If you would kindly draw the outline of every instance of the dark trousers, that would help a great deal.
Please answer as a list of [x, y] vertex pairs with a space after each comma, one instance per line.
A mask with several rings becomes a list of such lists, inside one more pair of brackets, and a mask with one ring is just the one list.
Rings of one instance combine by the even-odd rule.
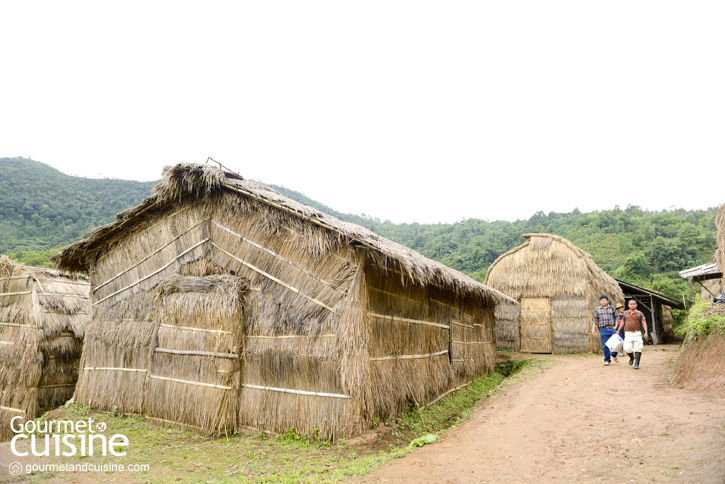
[[609, 328], [601, 327], [600, 332], [601, 342], [604, 354], [604, 362], [611, 362], [611, 357], [617, 357], [617, 352], [610, 352], [608, 348], [605, 343], [612, 335], [616, 333], [616, 329], [613, 327]]

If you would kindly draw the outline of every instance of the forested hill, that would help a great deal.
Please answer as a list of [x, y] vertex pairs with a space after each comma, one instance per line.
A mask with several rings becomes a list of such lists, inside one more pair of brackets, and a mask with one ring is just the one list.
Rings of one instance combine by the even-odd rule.
[[111, 179], [91, 179], [66, 175], [48, 165], [25, 158], [0, 158], [0, 253], [21, 253], [19, 259], [30, 265], [48, 265], [48, 259], [58, 248], [83, 238], [89, 229], [115, 220], [115, 214], [137, 204], [144, 198], [150, 195], [156, 182], [141, 182]]
[[[601, 267], [615, 277], [658, 290], [678, 299], [688, 290], [687, 283], [676, 274], [679, 270], [710, 262], [716, 248], [715, 207], [701, 210], [674, 210], [647, 212], [635, 206], [589, 213], [537, 213], [527, 220], [513, 222], [470, 219], [452, 224], [393, 224], [368, 217], [340, 213], [292, 190], [270, 185], [289, 197], [349, 222], [360, 224], [385, 237], [398, 242], [482, 281], [489, 266], [502, 253], [524, 242], [521, 233], [551, 233], [563, 236], [590, 253]], [[1, 158], [0, 167], [0, 253], [7, 253], [22, 262], [33, 265], [48, 265], [48, 258], [61, 247], [84, 237], [87, 230], [113, 220], [116, 213], [135, 205], [151, 193], [154, 182], [138, 182], [108, 179], [98, 180], [68, 176], [42, 163], [20, 158]]]
[[717, 207], [701, 210], [670, 210], [658, 212], [647, 212], [636, 206], [581, 214], [578, 210], [568, 213], [537, 213], [527, 220], [490, 222], [478, 219], [470, 219], [452, 224], [396, 224], [371, 218], [337, 213], [293, 191], [275, 187], [287, 196], [348, 221], [362, 225], [381, 235], [411, 248], [430, 258], [462, 271], [480, 281], [484, 280], [487, 269], [496, 258], [504, 252], [525, 242], [521, 235], [527, 233], [550, 233], [563, 236], [591, 254], [598, 265], [612, 276], [661, 291], [679, 299], [687, 289], [685, 281], [679, 277], [678, 272], [683, 269], [710, 262], [717, 247], [714, 219]]

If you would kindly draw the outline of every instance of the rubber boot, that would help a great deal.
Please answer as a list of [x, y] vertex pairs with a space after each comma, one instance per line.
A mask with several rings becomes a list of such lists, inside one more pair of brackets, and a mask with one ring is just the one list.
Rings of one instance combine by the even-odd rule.
[[634, 367], [635, 369], [639, 369], [640, 360], [641, 356], [641, 352], [636, 352], [635, 355], [635, 360]]
[[634, 361], [634, 354], [632, 353], [627, 353], [629, 357], [629, 365], [633, 365]]

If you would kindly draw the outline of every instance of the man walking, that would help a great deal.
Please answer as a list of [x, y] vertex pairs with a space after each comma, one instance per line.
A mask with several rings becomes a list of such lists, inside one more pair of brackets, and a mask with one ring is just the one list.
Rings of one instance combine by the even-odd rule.
[[618, 325], [619, 317], [614, 307], [610, 304], [607, 296], [603, 294], [600, 298], [600, 306], [595, 308], [592, 329], [592, 336], [596, 336], [596, 329], [598, 328], [600, 333], [601, 343], [604, 354], [604, 366], [609, 366], [612, 358], [618, 363], [617, 352], [611, 352], [606, 345], [607, 339], [617, 332], [616, 326]]
[[629, 309], [624, 313], [623, 318], [624, 326], [617, 331], [623, 330], [625, 335], [623, 349], [628, 354], [630, 366], [634, 363], [634, 369], [639, 369], [640, 362], [643, 345], [643, 338], [648, 339], [648, 333], [646, 319], [643, 313], [637, 310], [637, 303], [633, 298], [628, 303]]

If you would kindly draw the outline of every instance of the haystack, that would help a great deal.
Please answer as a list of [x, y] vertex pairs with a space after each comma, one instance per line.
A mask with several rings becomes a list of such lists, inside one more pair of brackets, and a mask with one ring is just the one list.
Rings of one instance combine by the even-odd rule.
[[88, 238], [64, 249], [54, 260], [62, 269], [88, 272], [93, 282], [93, 319], [87, 331], [76, 398], [79, 403], [101, 409], [117, 408], [123, 413], [140, 413], [160, 423], [216, 434], [247, 428], [283, 432], [290, 428], [331, 438], [350, 436], [369, 426], [374, 419], [400, 411], [413, 401], [423, 405], [493, 369], [495, 353], [494, 312], [497, 304], [516, 302], [460, 273], [356, 225], [348, 224], [284, 197], [277, 192], [232, 173], [204, 165], [184, 164], [165, 168], [162, 181], [142, 204], [118, 215], [116, 222], [91, 231]]
[[85, 325], [90, 311], [89, 284], [83, 276], [63, 273], [54, 270], [30, 267], [14, 263], [3, 255], [0, 259], [0, 440], [6, 440], [13, 436], [9, 423], [14, 417], [21, 416], [23, 421], [37, 417], [47, 410], [57, 407], [67, 401], [73, 394], [77, 378]]
[[506, 294], [520, 303], [520, 313], [516, 319], [515, 309], [501, 312], [496, 328], [498, 348], [533, 353], [564, 353], [596, 351], [600, 348], [599, 336], [591, 337], [591, 325], [594, 309], [599, 303], [599, 296], [608, 295], [611, 303], [624, 302], [624, 296], [617, 282], [596, 265], [591, 255], [579, 248], [563, 237], [547, 234], [524, 234], [526, 242], [500, 256], [489, 268], [485, 284]]

